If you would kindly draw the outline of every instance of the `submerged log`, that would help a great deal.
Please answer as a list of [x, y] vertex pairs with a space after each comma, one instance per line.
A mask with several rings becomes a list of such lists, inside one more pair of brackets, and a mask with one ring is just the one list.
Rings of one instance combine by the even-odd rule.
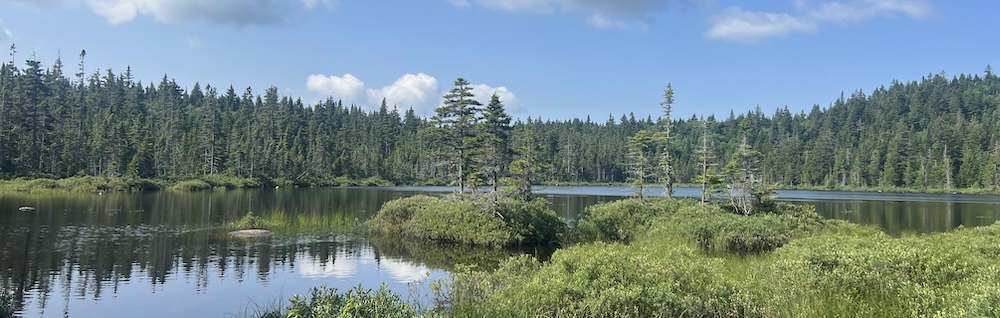
[[251, 238], [266, 237], [272, 235], [272, 232], [267, 230], [261, 229], [247, 229], [245, 230], [240, 230], [229, 232], [231, 236], [239, 238]]

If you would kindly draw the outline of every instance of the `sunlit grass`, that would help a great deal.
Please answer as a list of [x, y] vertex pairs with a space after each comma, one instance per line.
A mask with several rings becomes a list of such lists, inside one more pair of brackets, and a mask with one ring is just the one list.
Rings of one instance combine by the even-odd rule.
[[339, 211], [331, 211], [324, 213], [292, 213], [281, 210], [277, 210], [263, 214], [257, 214], [250, 212], [237, 219], [225, 223], [223, 227], [229, 231], [252, 229], [262, 229], [271, 231], [277, 234], [294, 234], [299, 235], [333, 233], [342, 234], [361, 234], [361, 220], [350, 214]]

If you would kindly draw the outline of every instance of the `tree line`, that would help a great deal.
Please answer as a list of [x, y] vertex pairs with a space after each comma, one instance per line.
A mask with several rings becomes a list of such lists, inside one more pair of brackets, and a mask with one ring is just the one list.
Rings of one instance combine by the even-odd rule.
[[[262, 91], [196, 84], [187, 89], [166, 76], [156, 84], [134, 80], [131, 70], [85, 70], [85, 50], [80, 53], [77, 72], [68, 76], [60, 58], [47, 67], [33, 58], [19, 66], [13, 60], [0, 65], [0, 178], [63, 178], [81, 175], [173, 179], [219, 174], [246, 177], [281, 178], [296, 181], [335, 177], [364, 178], [376, 177], [402, 184], [494, 184], [501, 178], [533, 170], [532, 181], [614, 183], [630, 181], [629, 140], [641, 131], [657, 131], [653, 137], [668, 141], [649, 149], [650, 162], [672, 162], [663, 182], [701, 183], [706, 169], [724, 165], [743, 145], [760, 152], [760, 178], [764, 183], [785, 186], [843, 187], [904, 187], [920, 189], [1000, 188], [1000, 81], [988, 66], [983, 75], [930, 74], [915, 82], [896, 81], [867, 93], [859, 90], [824, 107], [815, 104], [810, 111], [793, 112], [784, 106], [768, 116], [759, 108], [719, 119], [712, 115], [667, 120], [674, 92], [664, 102], [666, 116], [639, 118], [630, 113], [605, 119], [544, 120], [540, 118], [513, 120], [504, 113], [500, 99], [485, 106], [470, 104], [472, 92], [457, 84], [433, 117], [425, 118], [384, 101], [376, 111], [330, 99], [308, 105], [299, 99], [280, 95], [274, 86]], [[477, 146], [467, 157], [464, 147]], [[531, 162], [516, 162], [531, 155]]]

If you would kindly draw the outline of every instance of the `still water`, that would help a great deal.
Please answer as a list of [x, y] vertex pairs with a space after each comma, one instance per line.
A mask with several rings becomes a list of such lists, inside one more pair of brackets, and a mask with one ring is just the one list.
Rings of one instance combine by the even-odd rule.
[[[477, 264], [485, 268], [514, 253], [533, 253], [544, 258], [547, 251], [500, 251], [419, 243], [407, 240], [367, 239], [355, 230], [358, 223], [370, 218], [385, 201], [421, 193], [447, 193], [452, 189], [437, 187], [393, 187], [259, 190], [188, 193], [165, 191], [152, 193], [96, 195], [84, 194], [40, 195], [0, 194], [0, 291], [10, 292], [24, 317], [175, 317], [183, 315], [201, 317], [237, 317], [261, 307], [271, 307], [295, 294], [304, 294], [310, 287], [325, 285], [343, 290], [360, 284], [373, 289], [384, 283], [396, 292], [418, 298], [427, 297], [426, 282], [444, 277], [455, 264]], [[948, 231], [956, 227], [986, 225], [1000, 219], [1000, 197], [986, 196], [861, 193], [852, 192], [780, 191], [778, 199], [813, 204], [822, 216], [881, 226], [887, 233]], [[560, 216], [571, 220], [587, 206], [631, 195], [632, 190], [626, 187], [553, 187], [539, 188], [537, 192], [550, 200]], [[233, 239], [220, 226], [250, 213], [294, 225], [277, 230], [276, 235], [263, 239]], [[678, 188], [675, 195], [697, 197], [699, 189]], [[35, 212], [18, 212], [20, 205], [37, 207]], [[647, 193], [657, 196], [663, 189], [650, 188]], [[411, 289], [423, 290], [411, 295]]]

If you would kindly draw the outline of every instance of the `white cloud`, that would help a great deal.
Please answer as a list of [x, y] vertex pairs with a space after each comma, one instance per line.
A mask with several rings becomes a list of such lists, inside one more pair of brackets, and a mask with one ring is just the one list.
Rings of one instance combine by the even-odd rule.
[[478, 0], [477, 3], [487, 8], [511, 12], [540, 13], [546, 13], [554, 11], [554, 3], [560, 1], [548, 0]]
[[431, 110], [439, 104], [441, 98], [437, 79], [429, 75], [422, 73], [415, 74], [406, 74], [401, 77], [392, 84], [378, 89], [367, 89], [369, 105], [379, 105], [384, 97], [388, 105], [396, 105], [401, 109], [406, 109], [412, 106], [417, 113], [426, 113]]
[[280, 23], [301, 9], [313, 9], [321, 5], [327, 8], [333, 8], [339, 0], [301, 0], [301, 7], [297, 6], [294, 1], [280, 0], [0, 0], [0, 3], [20, 3], [33, 5], [43, 8], [50, 8], [58, 6], [75, 6], [83, 3], [94, 13], [104, 18], [109, 23], [113, 25], [129, 22], [140, 16], [152, 16], [156, 21], [167, 22], [203, 21], [210, 23], [241, 26], [250, 25], [267, 25]]
[[[839, 22], [859, 22], [881, 16], [890, 16], [900, 13], [913, 19], [920, 19], [926, 17], [930, 12], [930, 7], [928, 3], [924, 1], [890, 0], [858, 0], [847, 2], [828, 2], [820, 4], [817, 8], [812, 9], [808, 9], [808, 15], [813, 18], [820, 21]], [[808, 8], [807, 4], [800, 0], [795, 5], [801, 8]]]
[[448, 0], [453, 6], [464, 9], [468, 8], [472, 5], [466, 0]]
[[3, 22], [4, 21], [0, 20], [0, 42], [5, 42], [11, 40], [13, 37], [13, 32], [3, 26]]
[[483, 106], [487, 105], [491, 99], [495, 92], [504, 105], [505, 110], [509, 113], [519, 113], [524, 111], [524, 107], [516, 95], [505, 86], [493, 87], [483, 84], [472, 85], [472, 92], [476, 100], [483, 104]]
[[738, 8], [730, 8], [723, 14], [717, 17], [716, 21], [706, 33], [707, 38], [712, 39], [751, 43], [767, 38], [778, 36], [785, 36], [793, 32], [811, 32], [816, 30], [817, 26], [812, 22], [786, 14], [768, 13], [748, 12]]
[[365, 83], [348, 72], [341, 77], [331, 75], [329, 76], [316, 74], [308, 76], [307, 81], [307, 91], [316, 92], [346, 101], [355, 101], [361, 94], [364, 91]]
[[595, 14], [588, 17], [586, 21], [588, 25], [596, 28], [603, 29], [630, 30], [636, 30], [644, 32], [648, 30], [648, 25], [644, 22], [636, 20], [630, 20], [612, 19], [600, 14]]
[[320, 4], [328, 8], [332, 8], [336, 5], [336, 1], [334, 0], [302, 0], [304, 6], [308, 9], [312, 9], [316, 7]]
[[[307, 90], [341, 100], [348, 104], [355, 104], [373, 110], [380, 106], [383, 98], [390, 107], [395, 106], [401, 109], [413, 108], [416, 113], [426, 115], [431, 114], [443, 101], [442, 97], [443, 93], [436, 78], [423, 73], [411, 74], [405, 74], [389, 85], [378, 88], [368, 88], [362, 80], [348, 73], [341, 76], [324, 75], [318, 74], [311, 75], [306, 79]], [[494, 87], [486, 84], [472, 84], [471, 88], [476, 100], [485, 105], [490, 101], [492, 94], [496, 93], [504, 104], [506, 111], [514, 113], [523, 112], [524, 108], [521, 102], [513, 92], [505, 86]]]
[[930, 15], [931, 7], [927, 0], [866, 0], [824, 1], [792, 0], [796, 10], [794, 14], [784, 13], [755, 12], [745, 11], [738, 7], [732, 7], [715, 16], [713, 24], [705, 34], [706, 38], [738, 42], [753, 43], [770, 37], [785, 36], [793, 33], [816, 32], [824, 23], [859, 23], [878, 17], [889, 17], [901, 14], [912, 19], [920, 19]]
[[40, 7], [53, 7], [59, 5], [69, 4], [79, 1], [77, 0], [0, 0], [0, 3], [21, 3], [39, 6]]
[[[675, 0], [618, 0], [614, 1], [602, 0], [475, 0], [477, 4], [487, 8], [509, 12], [530, 13], [579, 12], [588, 14], [587, 24], [597, 28], [627, 30], [638, 30], [643, 31], [647, 29], [647, 21], [652, 13], [664, 10], [674, 2], [688, 2]], [[455, 5], [461, 7], [460, 4], [468, 6], [467, 0], [450, 0]]]

